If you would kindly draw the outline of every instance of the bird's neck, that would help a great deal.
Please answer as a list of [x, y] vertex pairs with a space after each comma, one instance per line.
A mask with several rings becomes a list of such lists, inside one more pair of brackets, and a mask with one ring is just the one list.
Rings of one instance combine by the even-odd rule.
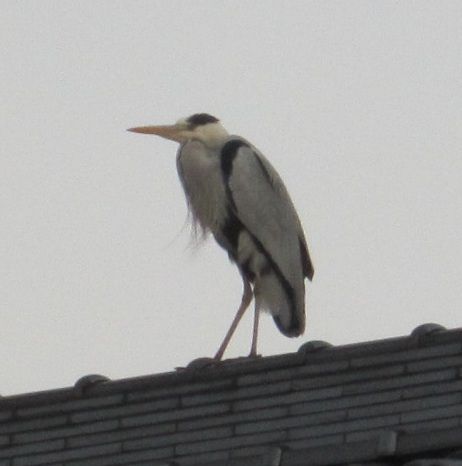
[[209, 148], [214, 149], [221, 147], [229, 136], [229, 135], [225, 128], [218, 122], [216, 123], [210, 123], [203, 126], [195, 129], [195, 138], [196, 138]]

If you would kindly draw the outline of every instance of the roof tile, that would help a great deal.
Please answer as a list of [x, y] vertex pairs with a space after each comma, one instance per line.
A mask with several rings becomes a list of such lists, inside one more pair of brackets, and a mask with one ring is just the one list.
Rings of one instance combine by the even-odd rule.
[[445, 429], [449, 429], [454, 428], [460, 426], [460, 419], [453, 417], [454, 418], [434, 419], [402, 425], [400, 428], [403, 432], [412, 433], [432, 432]]
[[440, 345], [414, 348], [403, 351], [396, 351], [355, 358], [350, 360], [351, 367], [364, 367], [372, 365], [377, 366], [384, 364], [417, 360], [421, 360], [438, 357], [459, 354], [462, 352], [462, 343], [452, 343], [445, 345]]
[[52, 440], [39, 442], [30, 444], [24, 444], [20, 445], [12, 446], [8, 448], [2, 448], [0, 451], [0, 458], [10, 458], [14, 456], [19, 456], [58, 450], [63, 450], [65, 445], [64, 439], [58, 439]]
[[218, 428], [198, 430], [176, 433], [168, 435], [156, 435], [140, 439], [123, 442], [123, 449], [126, 451], [148, 448], [155, 448], [161, 446], [190, 443], [189, 442], [201, 441], [204, 442], [213, 439], [231, 437], [233, 433], [233, 429], [230, 427], [218, 427]]
[[114, 405], [121, 404], [123, 401], [123, 394], [102, 397], [83, 399], [79, 399], [61, 402], [54, 404], [50, 404], [20, 409], [17, 410], [16, 415], [21, 418], [24, 418], [38, 416], [42, 416], [50, 414], [60, 414], [72, 411], [75, 411]]
[[119, 442], [134, 439], [142, 439], [149, 436], [169, 434], [175, 432], [176, 428], [175, 423], [168, 423], [166, 424], [158, 424], [128, 429], [119, 429], [115, 431], [109, 431], [102, 433], [96, 433], [89, 435], [81, 435], [69, 438], [67, 442], [68, 446], [73, 448], [78, 447], [108, 443], [116, 441]]
[[269, 384], [262, 384], [258, 386], [233, 389], [235, 390], [220, 391], [182, 397], [181, 400], [183, 406], [192, 406], [202, 404], [210, 404], [218, 401], [229, 400], [258, 397], [286, 392], [290, 390], [290, 381], [280, 382]]
[[273, 406], [287, 405], [300, 402], [314, 400], [321, 400], [341, 396], [342, 392], [342, 386], [338, 386], [336, 387], [331, 387], [323, 389], [315, 390], [298, 391], [266, 398], [237, 401], [233, 403], [233, 410], [236, 411], [254, 409], [258, 409]]
[[119, 426], [119, 420], [110, 420], [108, 421], [101, 421], [93, 423], [89, 423], [76, 425], [66, 425], [65, 427], [55, 428], [45, 428], [29, 431], [29, 432], [13, 434], [13, 438], [12, 443], [16, 444], [20, 444], [34, 442], [40, 442], [57, 438], [65, 438], [82, 435], [86, 438], [88, 434], [104, 431], [115, 431]]
[[402, 398], [405, 399], [426, 396], [430, 396], [462, 391], [462, 380], [457, 380], [445, 382], [439, 381], [437, 377], [432, 383], [427, 383], [420, 385], [414, 385], [407, 387], [402, 387]]
[[[378, 460], [384, 455], [398, 456], [414, 451], [426, 451], [432, 448], [441, 455], [442, 448], [462, 448], [462, 359], [462, 329], [440, 331], [390, 339], [254, 359], [243, 358], [192, 366], [169, 373], [91, 384], [83, 391], [74, 387], [39, 393], [0, 398], [0, 466], [113, 466], [165, 466], [171, 462], [181, 466], [251, 466], [271, 463], [271, 454], [285, 466], [317, 465]], [[305, 348], [317, 346], [309, 343]]]
[[12, 420], [12, 421], [0, 424], [0, 434], [8, 433], [12, 433], [35, 430], [54, 427], [58, 426], [62, 426], [66, 424], [68, 420], [68, 416], [54, 416], [50, 417], [46, 417], [33, 419], [24, 421], [20, 421]]
[[237, 378], [237, 385], [241, 386], [266, 383], [272, 383], [283, 380], [292, 380], [292, 379], [309, 375], [312, 376], [333, 373], [347, 369], [349, 365], [348, 359], [320, 364], [308, 364], [303, 366], [286, 368], [260, 373], [245, 375]]
[[277, 406], [279, 407], [266, 408], [227, 414], [223, 414], [207, 416], [197, 419], [178, 422], [177, 427], [179, 431], [198, 429], [214, 426], [234, 424], [238, 425], [244, 423], [244, 422], [261, 421], [268, 419], [280, 418], [288, 415], [289, 408], [286, 406]]
[[334, 445], [337, 444], [344, 444], [344, 436], [342, 432], [341, 434], [327, 435], [321, 437], [305, 438], [298, 440], [285, 441], [283, 445], [291, 449], [305, 449], [314, 447]]
[[278, 432], [258, 433], [260, 434], [231, 437], [226, 439], [215, 440], [204, 442], [201, 441], [184, 444], [179, 444], [175, 449], [175, 453], [179, 455], [184, 455], [188, 454], [210, 452], [222, 450], [226, 450], [235, 448], [239, 448], [243, 446], [256, 445], [264, 443], [270, 443], [278, 441], [280, 442], [285, 439], [285, 431], [276, 431]]
[[225, 388], [230, 388], [234, 386], [234, 380], [230, 378], [229, 379], [219, 380], [212, 380], [207, 382], [193, 383], [189, 383], [182, 385], [165, 388], [160, 388], [134, 391], [127, 394], [127, 400], [130, 402], [134, 402], [169, 397], [179, 395], [186, 395], [196, 393], [210, 392]]
[[390, 415], [374, 418], [367, 418], [327, 424], [315, 425], [309, 427], [289, 429], [289, 439], [297, 439], [303, 437], [318, 437], [322, 435], [330, 435], [343, 432], [348, 432], [360, 430], [372, 429], [378, 427], [387, 426], [391, 426], [399, 424], [399, 415]]
[[462, 366], [462, 354], [458, 354], [454, 356], [440, 357], [410, 362], [406, 364], [407, 372], [415, 372], [426, 371], [436, 369], [441, 369], [447, 367]]
[[337, 386], [353, 382], [364, 381], [374, 379], [387, 378], [398, 375], [403, 374], [405, 369], [405, 365], [393, 365], [391, 366], [381, 367], [376, 369], [343, 371], [337, 374], [320, 377], [312, 377], [293, 381], [292, 385], [294, 389], [300, 390], [312, 388], [317, 388], [325, 386]]
[[[198, 454], [187, 455], [180, 457], [175, 457], [173, 465], [186, 466], [192, 465], [221, 466], [225, 464], [224, 462], [230, 458], [230, 453], [227, 451], [215, 451], [211, 452], [207, 452]], [[228, 465], [228, 462], [225, 463]]]
[[460, 405], [455, 406], [455, 405], [439, 407], [416, 411], [404, 413], [402, 413], [400, 421], [403, 423], [409, 423], [431, 419], [441, 419], [455, 417], [460, 417], [462, 414], [462, 405], [458, 404]]
[[81, 459], [73, 461], [66, 461], [66, 466], [106, 466], [127, 465], [134, 466], [138, 464], [142, 464], [152, 466], [170, 466], [170, 464], [166, 458], [170, 458], [173, 454], [173, 447], [166, 447], [168, 448], [146, 450], [142, 451], [130, 452], [113, 453], [103, 456], [94, 456], [90, 458]]
[[11, 437], [7, 435], [3, 435], [1, 436], [0, 437], [0, 447], [4, 447], [10, 445]]
[[116, 407], [110, 407], [99, 409], [87, 410], [77, 413], [71, 414], [71, 421], [75, 423], [83, 422], [96, 421], [106, 419], [116, 418], [154, 411], [163, 411], [170, 410], [179, 406], [180, 402], [179, 398], [169, 398], [171, 399], [166, 399], [134, 404], [127, 404]]
[[364, 406], [369, 407], [378, 404], [400, 400], [402, 392], [401, 390], [389, 390], [387, 391], [379, 391], [375, 393], [370, 393], [348, 396], [342, 396], [341, 392], [338, 397], [312, 401], [302, 403], [292, 404], [289, 409], [290, 414], [314, 413], [315, 412], [324, 411], [347, 408], [358, 406]]
[[2, 411], [1, 408], [1, 396], [0, 399], [0, 422], [4, 422], [10, 420], [13, 416], [13, 410], [9, 410], [7, 409]]
[[397, 377], [392, 377], [382, 380], [356, 383], [345, 386], [344, 391], [344, 395], [351, 394], [362, 393], [382, 390], [390, 388], [403, 387], [422, 384], [435, 381], [445, 381], [455, 379], [457, 375], [455, 369], [448, 369], [446, 370], [436, 371], [425, 373], [419, 373]]
[[348, 411], [348, 418], [354, 418], [376, 416], [397, 413], [405, 413], [411, 415], [416, 411], [421, 412], [428, 412], [430, 407], [441, 406], [459, 405], [462, 401], [462, 394], [457, 393], [438, 396], [419, 398], [408, 400], [398, 401], [394, 403], [384, 403], [357, 408], [353, 408]]
[[14, 457], [12, 461], [12, 466], [34, 466], [46, 464], [51, 464], [60, 461], [65, 461], [73, 459], [79, 459], [88, 458], [94, 456], [100, 456], [109, 454], [118, 453], [121, 451], [120, 445], [116, 443], [117, 444], [111, 444], [101, 445], [79, 449], [75, 449], [60, 451], [56, 451], [52, 453], [40, 454], [32, 454], [25, 456]]
[[244, 423], [237, 425], [235, 431], [237, 435], [285, 429], [293, 427], [310, 425], [315, 424], [315, 425], [338, 421], [346, 419], [347, 413], [344, 409], [343, 411], [331, 411], [318, 413], [309, 415], [293, 416], [282, 418], [277, 418], [270, 421], [260, 422]]
[[150, 413], [145, 415], [125, 417], [121, 419], [121, 423], [122, 427], [130, 427], [148, 424], [152, 424], [175, 420], [179, 421], [185, 419], [200, 418], [207, 415], [220, 414], [230, 412], [230, 404], [223, 403], [207, 406], [197, 407]]

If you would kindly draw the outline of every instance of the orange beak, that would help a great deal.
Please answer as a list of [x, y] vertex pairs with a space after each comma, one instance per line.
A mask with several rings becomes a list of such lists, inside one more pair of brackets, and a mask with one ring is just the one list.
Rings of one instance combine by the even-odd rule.
[[145, 134], [152, 134], [157, 135], [166, 139], [172, 140], [181, 143], [185, 141], [188, 137], [187, 130], [176, 125], [161, 125], [159, 126], [148, 126], [136, 127], [128, 129], [128, 131]]

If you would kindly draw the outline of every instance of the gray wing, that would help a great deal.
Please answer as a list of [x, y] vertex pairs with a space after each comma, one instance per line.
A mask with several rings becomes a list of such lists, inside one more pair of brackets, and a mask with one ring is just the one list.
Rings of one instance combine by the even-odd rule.
[[228, 182], [233, 205], [236, 214], [241, 222], [262, 245], [278, 266], [285, 277], [293, 284], [303, 281], [303, 277], [313, 278], [313, 268], [302, 227], [291, 199], [279, 175], [269, 162], [258, 150], [251, 146], [243, 145], [238, 150], [233, 160], [232, 170]]

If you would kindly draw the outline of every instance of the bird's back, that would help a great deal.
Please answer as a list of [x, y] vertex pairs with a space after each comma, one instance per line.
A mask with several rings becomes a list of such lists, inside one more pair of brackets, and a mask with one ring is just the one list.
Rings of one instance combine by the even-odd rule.
[[266, 158], [246, 141], [240, 138], [231, 137], [224, 146], [221, 152], [221, 161], [227, 204], [226, 229], [221, 231], [228, 241], [228, 251], [240, 268], [254, 284], [255, 297], [259, 306], [272, 314], [277, 325], [281, 332], [288, 336], [297, 336], [304, 332], [305, 324], [305, 298], [304, 277], [312, 278], [313, 267], [309, 256], [303, 231], [298, 216], [288, 193], [279, 175]]

